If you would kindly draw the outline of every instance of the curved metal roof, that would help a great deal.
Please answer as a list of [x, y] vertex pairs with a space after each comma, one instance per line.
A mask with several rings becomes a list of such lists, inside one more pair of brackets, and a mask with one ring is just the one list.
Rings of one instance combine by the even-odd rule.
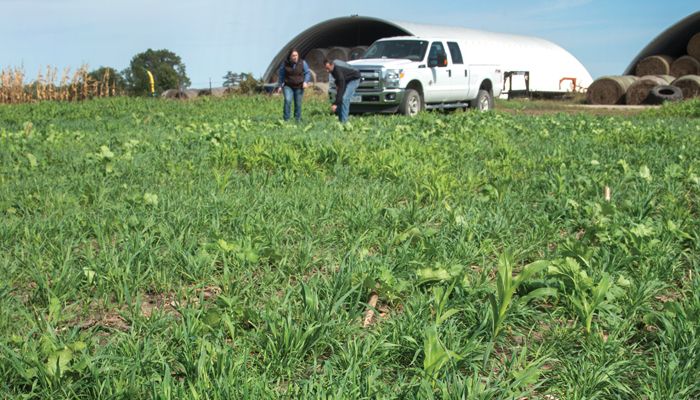
[[303, 58], [308, 51], [316, 48], [342, 46], [351, 47], [361, 45], [368, 45], [380, 38], [394, 36], [411, 36], [410, 32], [400, 26], [388, 21], [370, 17], [349, 16], [337, 18], [324, 21], [312, 26], [299, 34], [279, 51], [264, 74], [263, 79], [267, 82], [285, 58], [290, 50], [294, 48], [298, 49]]
[[687, 44], [691, 37], [696, 33], [700, 32], [700, 11], [688, 16], [664, 31], [645, 47], [631, 62], [623, 74], [628, 75], [634, 74], [636, 65], [643, 58], [653, 55], [661, 54], [670, 56], [676, 58], [686, 54]]
[[268, 83], [291, 48], [297, 48], [303, 57], [310, 49], [337, 46], [347, 46], [368, 45], [381, 38], [396, 36], [413, 36], [437, 38], [449, 38], [462, 40], [480, 49], [490, 49], [489, 54], [495, 55], [504, 70], [523, 71], [530, 71], [530, 86], [533, 91], [560, 91], [559, 80], [565, 77], [575, 77], [579, 86], [586, 87], [592, 82], [592, 78], [584, 66], [571, 54], [554, 43], [539, 38], [482, 31], [458, 27], [440, 26], [391, 21], [370, 17], [351, 16], [331, 19], [312, 26], [295, 37], [274, 57], [263, 78]]

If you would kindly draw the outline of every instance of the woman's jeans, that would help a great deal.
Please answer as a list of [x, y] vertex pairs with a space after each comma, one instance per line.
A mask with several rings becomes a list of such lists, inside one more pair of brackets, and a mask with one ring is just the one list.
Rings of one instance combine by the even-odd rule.
[[291, 114], [291, 110], [292, 100], [294, 103], [294, 112], [296, 121], [301, 121], [302, 107], [302, 101], [304, 92], [304, 88], [292, 88], [284, 85], [283, 90], [284, 98], [284, 102], [283, 117], [285, 121], [289, 121]]

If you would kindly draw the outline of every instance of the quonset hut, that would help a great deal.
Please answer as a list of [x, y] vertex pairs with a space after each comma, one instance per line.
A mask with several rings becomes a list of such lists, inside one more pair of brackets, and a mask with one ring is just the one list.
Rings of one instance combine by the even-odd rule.
[[[645, 58], [657, 55], [667, 56], [671, 59], [679, 59], [687, 54], [699, 61], [700, 61], [700, 38], [696, 36], [700, 33], [700, 12], [696, 12], [688, 16], [675, 24], [660, 34], [647, 45], [640, 52], [631, 62], [624, 72], [624, 75], [634, 75], [638, 63]], [[694, 36], [695, 40], [691, 43]]]
[[531, 93], [558, 94], [585, 89], [591, 84], [592, 79], [588, 71], [576, 58], [563, 48], [549, 41], [533, 37], [489, 32], [458, 27], [439, 26], [390, 21], [371, 17], [352, 16], [331, 19], [315, 25], [300, 33], [284, 46], [272, 60], [263, 77], [264, 81], [269, 84], [276, 82], [278, 67], [292, 48], [297, 48], [315, 73], [318, 82], [326, 82], [328, 78], [323, 68], [323, 58], [350, 60], [360, 58], [368, 46], [378, 39], [390, 37], [403, 36], [457, 38], [472, 42], [482, 47], [487, 46], [496, 50], [504, 75], [504, 92], [512, 94], [527, 92]]

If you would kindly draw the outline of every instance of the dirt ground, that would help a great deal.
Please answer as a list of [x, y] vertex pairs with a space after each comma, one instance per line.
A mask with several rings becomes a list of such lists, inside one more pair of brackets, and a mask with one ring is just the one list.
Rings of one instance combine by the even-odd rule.
[[561, 113], [574, 114], [584, 113], [593, 115], [616, 116], [632, 116], [653, 108], [657, 108], [660, 106], [650, 106], [602, 105], [589, 105], [584, 103], [583, 99], [577, 98], [572, 99], [554, 100], [540, 100], [520, 99], [506, 100], [500, 99], [496, 101], [496, 109], [500, 111], [514, 114], [535, 115], [541, 115]]

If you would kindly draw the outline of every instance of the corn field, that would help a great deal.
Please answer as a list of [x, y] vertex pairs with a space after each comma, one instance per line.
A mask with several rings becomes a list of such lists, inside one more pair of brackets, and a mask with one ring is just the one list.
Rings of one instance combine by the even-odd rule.
[[110, 84], [110, 73], [108, 69], [100, 79], [95, 79], [89, 75], [87, 65], [84, 65], [72, 72], [70, 68], [66, 68], [59, 74], [59, 69], [51, 66], [39, 70], [35, 81], [27, 82], [27, 76], [23, 68], [5, 68], [0, 73], [0, 104], [10, 104], [27, 103], [39, 101], [77, 101], [94, 98], [117, 96], [121, 94], [115, 83]]
[[581, 113], [523, 114], [533, 101], [511, 102], [493, 112], [421, 113], [414, 118], [380, 115], [352, 116], [348, 124], [340, 125], [324, 99], [305, 98], [303, 123], [282, 122], [280, 96], [234, 96], [179, 102], [124, 96], [80, 102], [50, 102], [0, 106], [0, 399], [250, 399], [659, 400], [700, 398], [700, 100], [669, 104], [631, 116]]

